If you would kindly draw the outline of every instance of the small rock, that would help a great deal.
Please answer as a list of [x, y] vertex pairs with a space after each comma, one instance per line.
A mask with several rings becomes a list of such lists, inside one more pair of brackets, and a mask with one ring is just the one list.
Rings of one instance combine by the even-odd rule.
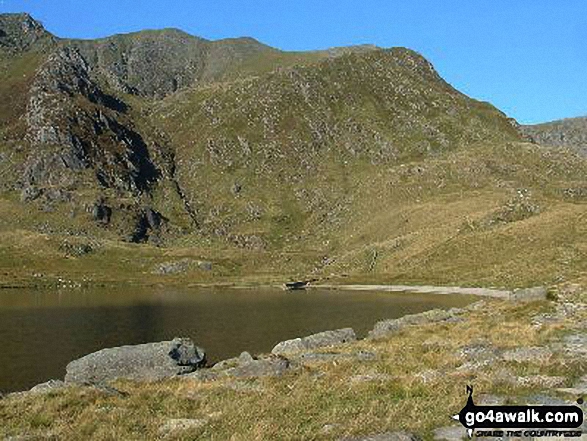
[[49, 381], [37, 385], [30, 389], [28, 392], [33, 394], [50, 392], [54, 390], [60, 389], [66, 387], [65, 381], [57, 380], [49, 380]]
[[541, 286], [532, 288], [518, 289], [514, 290], [510, 295], [509, 299], [513, 301], [520, 302], [526, 302], [546, 300], [547, 298], [548, 291], [546, 287]]
[[579, 334], [575, 334], [567, 335], [563, 340], [563, 346], [564, 350], [574, 356], [584, 357], [587, 356], [587, 334], [583, 333]]
[[238, 358], [238, 362], [241, 364], [244, 364], [252, 362], [255, 360], [253, 356], [249, 353], [245, 351], [243, 352], [242, 352]]
[[174, 436], [180, 433], [185, 431], [199, 428], [204, 426], [207, 422], [206, 420], [198, 419], [168, 419], [159, 429], [159, 434], [164, 437]]
[[429, 383], [435, 381], [444, 376], [444, 374], [438, 370], [430, 369], [416, 373], [415, 377], [419, 378], [424, 384]]
[[182, 260], [171, 262], [165, 262], [160, 264], [156, 266], [153, 272], [154, 274], [165, 275], [184, 273], [190, 268], [192, 261], [189, 259], [182, 259]]
[[233, 377], [242, 378], [254, 378], [270, 376], [282, 376], [290, 367], [290, 361], [284, 357], [278, 356], [271, 356], [264, 359], [254, 360], [241, 364], [237, 367], [226, 370], [225, 374]]
[[479, 362], [484, 361], [495, 361], [499, 355], [499, 351], [490, 344], [491, 343], [481, 341], [483, 342], [474, 343], [463, 347], [458, 351], [457, 356], [465, 358], [466, 360]]
[[320, 433], [323, 434], [328, 434], [330, 433], [338, 427], [338, 425], [336, 424], [326, 424], [321, 428]]
[[507, 385], [509, 386], [517, 384], [517, 376], [513, 374], [510, 370], [502, 368], [495, 371], [493, 375], [493, 380], [495, 384], [500, 385]]
[[558, 387], [562, 385], [566, 382], [566, 378], [559, 376], [533, 375], [531, 376], [517, 377], [517, 384], [526, 387], [534, 387], [553, 388]]
[[433, 433], [434, 440], [443, 441], [458, 441], [462, 440], [467, 437], [467, 433], [466, 429], [462, 426], [448, 426], [440, 428], [434, 430]]
[[331, 331], [327, 331], [315, 334], [302, 338], [298, 338], [281, 342], [274, 347], [271, 352], [274, 354], [280, 354], [284, 355], [318, 348], [342, 344], [344, 343], [356, 341], [356, 335], [353, 329], [349, 328], [342, 329]]
[[511, 350], [505, 351], [502, 355], [503, 360], [507, 361], [520, 362], [533, 362], [540, 363], [548, 361], [552, 356], [553, 352], [547, 348], [543, 347], [523, 347]]
[[496, 406], [503, 405], [506, 403], [507, 399], [504, 397], [488, 394], [481, 394], [475, 400], [477, 405], [490, 406]]
[[207, 261], [202, 261], [198, 263], [198, 266], [201, 270], [206, 271], [212, 271], [213, 267], [212, 263]]
[[224, 371], [228, 369], [234, 368], [242, 365], [250, 363], [256, 360], [251, 354], [245, 351], [241, 353], [239, 357], [236, 357], [218, 362], [211, 367], [210, 369], [214, 371]]
[[464, 308], [465, 310], [470, 311], [478, 311], [486, 309], [488, 303], [484, 300], [480, 300], [471, 304]]

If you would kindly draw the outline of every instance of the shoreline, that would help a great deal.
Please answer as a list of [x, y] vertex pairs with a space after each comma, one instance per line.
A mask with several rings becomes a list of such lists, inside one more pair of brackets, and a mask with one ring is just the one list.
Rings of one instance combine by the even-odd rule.
[[[512, 299], [533, 297], [544, 298], [547, 294], [547, 288], [543, 286], [510, 289], [498, 288], [422, 285], [380, 284], [320, 284], [309, 283], [299, 290], [321, 290], [368, 291], [402, 293], [444, 295], [468, 295], [504, 299]], [[228, 282], [212, 282], [208, 283], [190, 283], [183, 286], [185, 288], [200, 289], [284, 289], [285, 283], [273, 282], [248, 283]], [[45, 289], [62, 289], [79, 290], [120, 285], [118, 282], [100, 282], [98, 283], [86, 283], [81, 285], [65, 286], [50, 284], [18, 284], [6, 285], [0, 284], [0, 291], [5, 290], [30, 289], [40, 290]], [[134, 284], [129, 285], [140, 286], [147, 288], [164, 287], [167, 285], [160, 283]], [[173, 282], [169, 287], [178, 287]]]
[[378, 284], [374, 285], [364, 284], [339, 285], [329, 284], [323, 284], [317, 285], [309, 284], [305, 289], [321, 289], [340, 290], [363, 291], [376, 291], [385, 292], [406, 293], [427, 294], [450, 295], [458, 294], [467, 295], [471, 295], [483, 297], [489, 297], [506, 299], [512, 296], [516, 290], [510, 290], [490, 288], [467, 287], [449, 286], [415, 285], [382, 285]]

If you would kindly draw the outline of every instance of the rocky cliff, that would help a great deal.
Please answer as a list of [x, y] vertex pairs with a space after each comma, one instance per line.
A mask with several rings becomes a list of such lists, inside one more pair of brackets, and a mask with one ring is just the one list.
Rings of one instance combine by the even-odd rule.
[[537, 143], [550, 146], [567, 147], [576, 151], [582, 155], [587, 156], [587, 117], [579, 117], [560, 120], [542, 124], [521, 126], [521, 130], [522, 134]]

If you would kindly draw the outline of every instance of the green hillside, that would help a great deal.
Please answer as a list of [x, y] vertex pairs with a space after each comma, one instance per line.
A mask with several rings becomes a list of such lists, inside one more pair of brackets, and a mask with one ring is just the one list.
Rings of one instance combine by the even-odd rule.
[[[147, 283], [255, 283], [293, 278], [330, 278], [336, 281], [416, 282], [519, 286], [578, 278], [586, 270], [585, 192], [586, 158], [573, 152], [527, 143], [514, 121], [489, 104], [469, 98], [446, 83], [422, 56], [406, 48], [381, 49], [369, 45], [312, 52], [283, 52], [247, 38], [210, 41], [175, 30], [148, 31], [93, 40], [71, 40], [54, 37], [26, 14], [5, 14], [0, 16], [0, 268], [3, 285], [116, 282]], [[160, 272], [161, 265], [181, 270]]]

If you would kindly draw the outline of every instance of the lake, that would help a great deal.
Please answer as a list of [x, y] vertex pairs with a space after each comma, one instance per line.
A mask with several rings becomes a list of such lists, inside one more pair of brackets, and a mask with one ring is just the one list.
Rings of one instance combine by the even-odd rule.
[[96, 288], [80, 290], [0, 290], [0, 391], [7, 392], [27, 389], [44, 381], [64, 378], [67, 363], [86, 354], [108, 347], [169, 340], [177, 336], [188, 337], [205, 349], [211, 362], [235, 356], [246, 350], [254, 354], [268, 352], [280, 341], [331, 329], [353, 327], [360, 337], [365, 336], [377, 320], [394, 318], [435, 308], [461, 307], [475, 300], [473, 296], [453, 295], [434, 295], [360, 291], [327, 290], [285, 291], [274, 289], [211, 289], [125, 288]]

